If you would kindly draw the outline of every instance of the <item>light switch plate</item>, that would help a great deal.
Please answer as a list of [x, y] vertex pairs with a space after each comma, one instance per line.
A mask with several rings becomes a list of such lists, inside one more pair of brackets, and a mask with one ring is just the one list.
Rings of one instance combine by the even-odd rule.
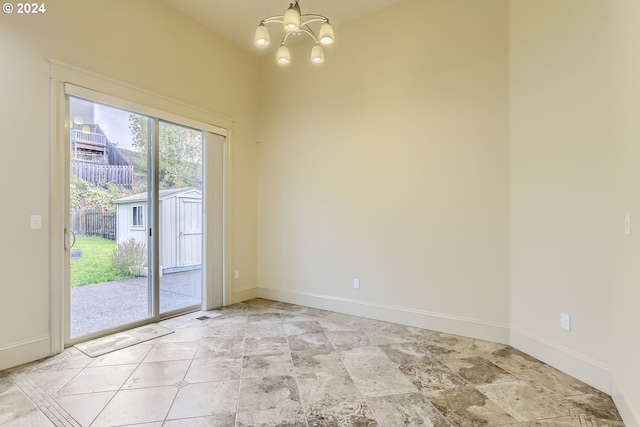
[[561, 313], [560, 320], [560, 327], [563, 329], [570, 331], [571, 329], [571, 319], [570, 315], [565, 313]]

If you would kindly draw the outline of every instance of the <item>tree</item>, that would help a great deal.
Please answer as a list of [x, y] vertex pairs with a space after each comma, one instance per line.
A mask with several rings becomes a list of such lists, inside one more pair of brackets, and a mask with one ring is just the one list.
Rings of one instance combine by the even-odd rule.
[[[203, 148], [201, 131], [161, 121], [159, 127], [159, 173], [160, 188], [172, 188], [189, 187], [202, 188], [202, 158]], [[139, 157], [138, 164], [133, 166], [146, 171], [146, 163], [149, 147], [150, 128], [152, 121], [147, 117], [131, 113], [129, 117], [131, 131], [133, 135], [133, 145], [143, 155]]]

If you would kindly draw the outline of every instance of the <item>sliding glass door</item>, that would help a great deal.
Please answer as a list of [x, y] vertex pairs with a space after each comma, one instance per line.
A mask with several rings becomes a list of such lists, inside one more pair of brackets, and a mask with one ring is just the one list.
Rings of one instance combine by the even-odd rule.
[[158, 319], [162, 316], [201, 307], [203, 294], [204, 230], [203, 212], [206, 201], [204, 186], [204, 131], [80, 97], [67, 96], [69, 139], [67, 208], [68, 212], [66, 244], [69, 254], [69, 328], [66, 342], [71, 343]]

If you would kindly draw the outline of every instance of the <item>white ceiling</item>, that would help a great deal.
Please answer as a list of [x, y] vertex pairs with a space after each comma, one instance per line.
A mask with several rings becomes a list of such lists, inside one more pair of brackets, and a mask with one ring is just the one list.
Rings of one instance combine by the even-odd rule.
[[[255, 29], [262, 19], [276, 15], [282, 15], [293, 0], [163, 0], [188, 16], [207, 26], [217, 33], [246, 49], [257, 54], [265, 53], [264, 49], [256, 47], [253, 43]], [[318, 14], [328, 17], [334, 27], [396, 3], [401, 0], [298, 0], [303, 14]], [[339, 39], [339, 32], [336, 30], [336, 39]], [[280, 33], [273, 32], [273, 36]]]

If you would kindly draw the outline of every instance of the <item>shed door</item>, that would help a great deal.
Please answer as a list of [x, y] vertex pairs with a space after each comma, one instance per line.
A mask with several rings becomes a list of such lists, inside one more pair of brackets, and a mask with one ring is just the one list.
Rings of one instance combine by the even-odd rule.
[[181, 198], [178, 203], [179, 207], [179, 225], [178, 248], [178, 267], [199, 266], [202, 262], [202, 200]]

